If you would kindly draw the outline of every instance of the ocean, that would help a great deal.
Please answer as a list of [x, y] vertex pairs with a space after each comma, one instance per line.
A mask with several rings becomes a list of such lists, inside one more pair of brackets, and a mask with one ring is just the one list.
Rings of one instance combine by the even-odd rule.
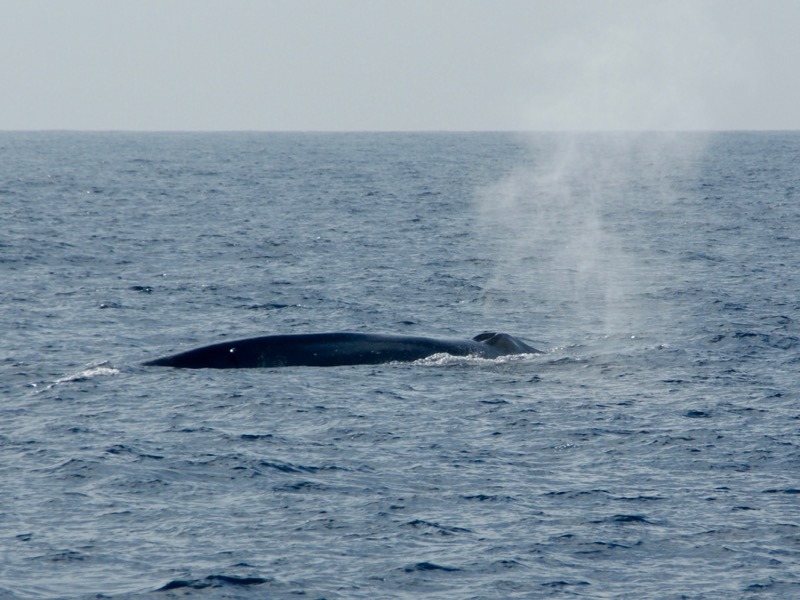
[[[0, 132], [0, 598], [185, 598], [795, 598], [800, 594], [800, 132], [760, 132], [610, 134], [500, 133], [130, 133]], [[488, 359], [440, 355], [412, 363], [316, 368], [188, 370], [142, 366], [143, 361], [190, 348], [244, 337], [328, 331], [376, 332], [467, 339], [487, 330], [514, 334], [546, 353]]]

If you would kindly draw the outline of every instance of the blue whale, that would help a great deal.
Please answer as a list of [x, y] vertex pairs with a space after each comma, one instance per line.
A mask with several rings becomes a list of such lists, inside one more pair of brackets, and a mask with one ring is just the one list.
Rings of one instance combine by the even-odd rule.
[[457, 356], [473, 356], [493, 359], [501, 356], [517, 354], [537, 354], [541, 352], [512, 336], [504, 333], [487, 332], [478, 335], [471, 340], [456, 340], [396, 335], [349, 333], [327, 333], [265, 336], [219, 343], [148, 361], [142, 364], [146, 366], [162, 366], [180, 368], [262, 368], [304, 366], [320, 367], [398, 362], [410, 362], [441, 353]]

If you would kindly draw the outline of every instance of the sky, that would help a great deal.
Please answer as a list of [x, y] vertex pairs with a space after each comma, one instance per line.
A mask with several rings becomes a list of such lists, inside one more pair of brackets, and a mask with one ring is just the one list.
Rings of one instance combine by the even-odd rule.
[[800, 34], [800, 0], [3, 0], [0, 6], [0, 130], [281, 131], [511, 131], [774, 130], [800, 129]]

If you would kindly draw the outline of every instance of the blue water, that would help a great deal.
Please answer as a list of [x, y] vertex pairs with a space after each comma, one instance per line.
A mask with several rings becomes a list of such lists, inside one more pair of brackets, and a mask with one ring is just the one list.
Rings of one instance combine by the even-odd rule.
[[[800, 592], [800, 133], [597, 135], [427, 134], [146, 134], [53, 132], [0, 134], [0, 598], [212, 598], [794, 598]], [[344, 330], [468, 338], [486, 330], [505, 331], [547, 351], [544, 355], [487, 360], [441, 356], [415, 363], [347, 367], [188, 371], [141, 367], [141, 361], [196, 346], [256, 335]]]

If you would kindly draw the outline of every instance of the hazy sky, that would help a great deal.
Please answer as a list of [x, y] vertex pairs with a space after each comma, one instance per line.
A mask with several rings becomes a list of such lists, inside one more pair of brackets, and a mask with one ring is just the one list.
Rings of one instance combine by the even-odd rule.
[[0, 129], [161, 130], [485, 130], [800, 129], [800, 0], [2, 0], [0, 7]]

